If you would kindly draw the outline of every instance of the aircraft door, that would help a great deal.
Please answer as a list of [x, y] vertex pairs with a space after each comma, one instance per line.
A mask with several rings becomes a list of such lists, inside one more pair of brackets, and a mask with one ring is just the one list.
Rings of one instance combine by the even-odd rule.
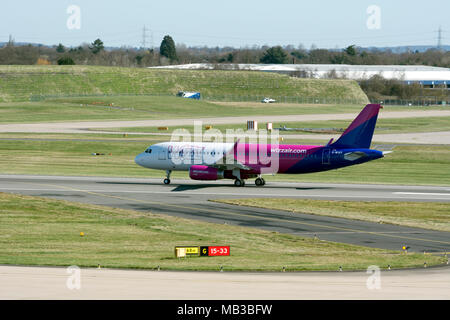
[[324, 149], [323, 148], [322, 160], [322, 164], [327, 165], [331, 164], [330, 163], [330, 149], [328, 148]]

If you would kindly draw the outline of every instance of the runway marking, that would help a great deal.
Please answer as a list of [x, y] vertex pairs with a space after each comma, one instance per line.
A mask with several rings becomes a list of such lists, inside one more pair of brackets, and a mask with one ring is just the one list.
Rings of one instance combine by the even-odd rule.
[[216, 213], [228, 215], [235, 215], [255, 219], [259, 219], [291, 223], [338, 230], [350, 231], [355, 233], [370, 234], [378, 236], [421, 241], [450, 245], [450, 242], [435, 240], [410, 237], [399, 236], [387, 234], [379, 232], [367, 231], [363, 231], [355, 229], [329, 226], [325, 225], [310, 223], [295, 221], [286, 219], [286, 220], [278, 218], [268, 217], [260, 217], [252, 215], [240, 213], [226, 211], [215, 209], [209, 209], [186, 206], [186, 205], [167, 204], [167, 203], [136, 199], [116, 196], [110, 195], [78, 189], [70, 187], [50, 184], [46, 184], [30, 183], [31, 184], [41, 185], [46, 186], [57, 187], [68, 190], [90, 194], [97, 196], [113, 198], [121, 200], [126, 200], [141, 203], [154, 204], [168, 207], [172, 207], [182, 209], [191, 209], [197, 211], [202, 211], [212, 213]]
[[450, 193], [434, 193], [416, 192], [393, 192], [393, 194], [397, 194], [412, 195], [429, 195], [446, 196], [450, 196]]

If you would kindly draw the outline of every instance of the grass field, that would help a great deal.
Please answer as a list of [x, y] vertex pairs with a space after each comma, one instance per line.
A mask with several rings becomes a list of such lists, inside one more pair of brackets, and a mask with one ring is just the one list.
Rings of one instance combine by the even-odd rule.
[[118, 96], [116, 97], [92, 97], [51, 99], [38, 102], [18, 102], [0, 103], [0, 123], [18, 123], [41, 122], [71, 121], [114, 120], [132, 120], [211, 117], [241, 116], [258, 114], [263, 115], [282, 115], [301, 114], [358, 112], [362, 109], [362, 105], [331, 105], [327, 106], [317, 105], [280, 104], [276, 106], [268, 106], [263, 104], [224, 105], [201, 100], [199, 101], [174, 97], [154, 96]]
[[396, 202], [392, 201], [386, 202], [353, 201], [334, 201], [301, 199], [253, 198], [247, 199], [232, 199], [214, 200], [212, 201], [243, 206], [248, 206], [281, 210], [285, 210], [291, 212], [304, 213], [360, 220], [380, 223], [385, 223], [450, 232], [450, 206], [448, 203], [428, 202]]
[[118, 120], [130, 120], [159, 119], [183, 117], [187, 116], [192, 112], [195, 114], [201, 110], [213, 114], [221, 114], [221, 108], [219, 105], [210, 103], [203, 101], [197, 101], [172, 97], [148, 96], [134, 96], [132, 97], [119, 97], [109, 98], [101, 97], [56, 99], [36, 102], [16, 102], [0, 103], [0, 123], [18, 123], [41, 122], [72, 121]]
[[367, 102], [367, 98], [355, 80], [346, 80], [301, 79], [275, 73], [244, 71], [201, 70], [174, 70], [89, 66], [0, 66], [0, 101], [27, 101], [33, 95], [120, 94], [175, 94], [179, 91], [199, 91], [205, 97], [222, 100], [227, 96], [257, 96], [261, 97], [269, 95], [275, 97], [281, 96], [300, 97], [319, 97], [323, 99], [342, 99], [353, 100], [357, 103]]
[[[115, 138], [99, 138], [94, 135], [85, 135], [84, 139], [80, 139], [81, 135], [56, 135], [61, 140], [20, 140], [31, 136], [16, 134], [0, 134], [0, 174], [30, 174], [102, 176], [147, 177], [164, 177], [164, 172], [160, 170], [143, 169], [134, 163], [134, 157], [145, 150], [148, 146], [157, 142], [156, 138], [140, 137], [140, 141], [133, 138], [122, 138], [116, 135], [111, 135]], [[395, 146], [392, 153], [381, 159], [364, 164], [326, 172], [298, 175], [285, 175], [267, 176], [266, 181], [287, 181], [310, 182], [343, 183], [371, 183], [394, 184], [433, 185], [450, 185], [450, 149], [446, 146], [404, 146]], [[173, 172], [173, 182], [178, 178], [188, 178], [187, 172]], [[45, 135], [33, 135], [35, 139], [42, 139], [55, 137], [55, 135]], [[91, 156], [94, 152], [106, 154], [103, 156]], [[9, 139], [14, 138], [19, 140], [1, 140], [1, 138]], [[232, 182], [224, 180], [224, 185]]]
[[[115, 96], [113, 97], [73, 97], [49, 99], [35, 102], [14, 102], [0, 103], [0, 123], [21, 123], [67, 121], [119, 120], [134, 120], [157, 119], [217, 117], [263, 115], [289, 115], [337, 113], [358, 113], [365, 104], [351, 105], [324, 105], [282, 104], [270, 105], [259, 103], [248, 104], [243, 102], [234, 104], [214, 103], [203, 100], [195, 100], [166, 96]], [[401, 111], [422, 110], [409, 107], [391, 107], [392, 110]]]
[[[354, 113], [356, 115], [362, 110], [364, 104], [350, 105], [321, 105], [299, 104], [274, 104], [250, 103], [242, 102], [238, 103], [212, 102], [204, 100], [194, 100], [168, 96], [148, 96], [75, 97], [55, 98], [33, 102], [6, 102], [0, 103], [0, 123], [24, 123], [47, 122], [120, 120], [170, 119], [179, 118], [198, 118], [264, 115], [292, 115]], [[307, 123], [282, 123], [294, 127], [303, 127], [307, 124], [312, 127], [333, 126], [346, 126], [351, 121], [337, 121], [326, 123], [319, 122]], [[444, 107], [423, 107], [387, 106], [384, 110], [391, 111], [448, 110]], [[434, 131], [433, 124], [437, 121], [431, 122], [425, 118], [419, 120], [411, 120], [409, 127], [418, 129], [423, 125], [423, 130]], [[387, 122], [390, 128], [396, 126], [396, 121]], [[408, 125], [409, 119], [405, 119], [401, 125]], [[275, 127], [281, 124], [276, 122]]]
[[[83, 267], [133, 268], [154, 269], [159, 266], [164, 270], [219, 270], [221, 265], [225, 271], [280, 271], [284, 266], [287, 271], [308, 270], [337, 270], [341, 265], [344, 270], [365, 269], [370, 265], [377, 265], [383, 269], [390, 265], [394, 268], [419, 267], [426, 261], [428, 265], [442, 264], [447, 260], [443, 257], [419, 254], [403, 254], [399, 252], [336, 243], [299, 237], [237, 226], [221, 225], [152, 214], [148, 212], [139, 212], [33, 197], [0, 193], [0, 264], [31, 265], [48, 265], [63, 266], [76, 265]], [[174, 258], [174, 248], [178, 245], [231, 245], [231, 257], [193, 257], [180, 259]], [[85, 233], [82, 238], [80, 232]]]

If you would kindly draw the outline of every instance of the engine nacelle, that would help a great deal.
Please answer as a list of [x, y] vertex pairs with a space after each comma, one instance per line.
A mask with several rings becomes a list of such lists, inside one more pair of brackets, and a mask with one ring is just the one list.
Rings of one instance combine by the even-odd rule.
[[189, 170], [189, 175], [191, 179], [198, 180], [215, 180], [222, 179], [224, 178], [224, 174], [223, 170], [221, 170], [214, 168], [202, 165], [192, 165]]

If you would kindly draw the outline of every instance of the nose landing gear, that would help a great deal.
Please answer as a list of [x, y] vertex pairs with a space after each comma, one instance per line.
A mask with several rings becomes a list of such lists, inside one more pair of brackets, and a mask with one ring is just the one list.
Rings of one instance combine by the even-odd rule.
[[166, 177], [163, 181], [164, 184], [166, 185], [170, 184], [171, 180], [170, 182], [170, 178], [171, 170], [166, 170]]

